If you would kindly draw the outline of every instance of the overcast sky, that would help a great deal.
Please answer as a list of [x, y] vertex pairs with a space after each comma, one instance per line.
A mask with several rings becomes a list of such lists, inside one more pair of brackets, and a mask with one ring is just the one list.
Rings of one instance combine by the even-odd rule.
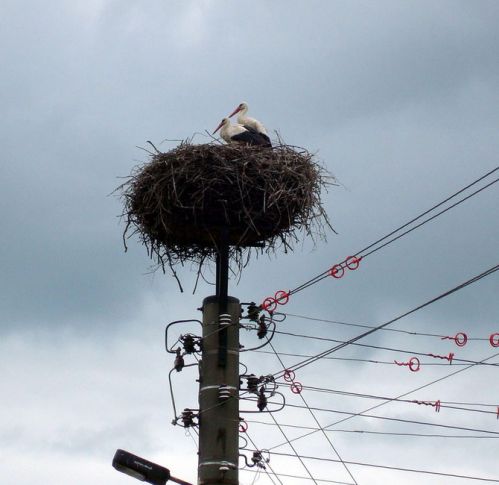
[[[230, 293], [242, 301], [261, 301], [278, 290], [295, 288], [499, 165], [499, 3], [493, 0], [461, 1], [236, 1], [193, 0], [171, 1], [88, 0], [84, 2], [20, 0], [3, 0], [0, 4], [1, 205], [2, 209], [0, 359], [1, 368], [0, 447], [2, 484], [126, 485], [134, 480], [116, 472], [110, 465], [116, 448], [123, 448], [169, 467], [174, 475], [195, 482], [197, 461], [195, 438], [169, 423], [173, 417], [167, 377], [174, 361], [164, 350], [164, 325], [176, 319], [200, 318], [197, 309], [214, 288], [203, 281], [192, 296], [195, 274], [188, 266], [179, 272], [186, 291], [181, 294], [172, 276], [153, 271], [145, 250], [134, 238], [125, 254], [122, 242], [121, 202], [111, 193], [147, 154], [138, 148], [150, 139], [164, 151], [191, 134], [213, 129], [241, 100], [249, 103], [250, 113], [291, 144], [308, 148], [342, 184], [324, 194], [324, 204], [338, 235], [329, 232], [327, 243], [307, 241], [293, 253], [254, 259], [238, 281], [231, 281]], [[367, 259], [341, 280], [327, 279], [295, 295], [283, 311], [316, 318], [377, 325], [421, 304], [498, 263], [498, 183]], [[363, 343], [438, 354], [479, 361], [495, 354], [487, 337], [499, 329], [499, 281], [497, 273], [397, 323], [393, 328], [443, 335], [465, 332], [476, 339], [462, 348], [436, 338], [377, 331]], [[337, 432], [329, 435], [343, 460], [498, 479], [497, 439], [435, 438]], [[395, 365], [323, 359], [296, 372], [303, 385], [393, 398], [462, 368], [455, 366], [425, 366], [417, 373]], [[411, 395], [407, 399], [499, 405], [497, 366], [477, 366]], [[391, 403], [373, 412], [384, 416], [499, 432], [499, 421], [490, 414], [426, 407], [408, 403]], [[479, 483], [465, 480], [350, 465], [349, 470], [359, 485]], [[358, 335], [362, 329], [288, 317], [278, 330], [342, 340]], [[459, 431], [356, 417], [337, 429], [408, 433], [467, 434]], [[380, 401], [306, 391], [303, 395], [311, 406], [358, 413]], [[178, 408], [197, 407], [196, 372], [191, 368], [173, 376]], [[335, 344], [277, 334], [273, 343], [280, 353], [313, 354]], [[390, 362], [407, 360], [412, 355], [351, 346], [334, 356]], [[282, 368], [274, 355], [246, 353], [241, 360], [257, 375], [274, 373]], [[295, 442], [299, 454], [337, 458], [322, 434]], [[276, 428], [251, 422], [249, 434], [261, 450], [284, 441]], [[314, 477], [354, 483], [343, 467], [332, 463], [307, 461]], [[274, 416], [281, 423], [316, 426], [308, 411], [288, 408]], [[307, 476], [299, 461], [272, 455], [270, 464], [275, 472]], [[319, 411], [316, 416], [324, 427], [342, 416]], [[243, 345], [257, 345], [254, 333], [242, 332]], [[290, 404], [302, 402], [285, 387], [281, 388]], [[241, 484], [251, 484], [255, 476], [241, 471]], [[282, 479], [286, 485], [313, 483], [304, 479]], [[271, 422], [268, 416], [251, 414], [246, 418]], [[301, 359], [282, 356], [287, 367]], [[289, 438], [304, 431], [286, 428]], [[264, 474], [255, 483], [272, 484]], [[284, 445], [274, 451], [291, 453]]]

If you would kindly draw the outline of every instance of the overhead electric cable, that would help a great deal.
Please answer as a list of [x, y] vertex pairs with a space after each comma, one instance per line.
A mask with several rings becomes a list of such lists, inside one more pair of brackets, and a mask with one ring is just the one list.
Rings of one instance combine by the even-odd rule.
[[[416, 351], [397, 348], [393, 348], [346, 341], [334, 339], [326, 337], [321, 337], [308, 335], [276, 330], [275, 333], [295, 337], [323, 341], [333, 342], [369, 348], [413, 355], [418, 356], [433, 357], [428, 353], [424, 353]], [[465, 365], [472, 364], [491, 366], [499, 366], [499, 364], [493, 363], [480, 363], [475, 361], [453, 357], [451, 362], [459, 362]], [[445, 364], [449, 366], [449, 363]], [[309, 357], [313, 358], [314, 356]]]
[[312, 481], [317, 484], [316, 480], [315, 479], [301, 457], [300, 456], [282, 428], [281, 428], [279, 424], [275, 418], [272, 412], [269, 412], [269, 414], [285, 439], [290, 447], [294, 453], [294, 455], [289, 455], [291, 456], [295, 456], [300, 462]]
[[364, 258], [388, 245], [425, 224], [467, 200], [493, 185], [499, 181], [499, 177], [491, 182], [451, 205], [420, 223], [397, 236], [384, 243], [380, 246], [376, 247], [368, 252], [364, 254], [365, 248], [362, 252], [362, 257]]
[[[454, 203], [416, 225], [399, 234], [391, 239], [389, 238], [435, 210], [470, 188], [488, 177], [499, 170], [498, 166], [480, 177], [466, 186], [457, 191], [448, 197], [392, 231], [355, 253], [352, 257], [357, 258], [364, 258], [383, 248], [446, 212], [498, 182], [499, 178], [497, 178]], [[305, 289], [314, 284], [331, 275], [331, 268], [328, 269], [304, 283], [286, 293], [287, 297]], [[382, 245], [377, 246], [384, 241]]]
[[[324, 430], [323, 435], [338, 458], [343, 465], [348, 474], [353, 481], [355, 485], [358, 485], [356, 480], [351, 472], [347, 466], [344, 462], [341, 456], [336, 448]], [[321, 430], [321, 425], [315, 415], [312, 411], [305, 399], [301, 393], [299, 393], [300, 398], [306, 407], [319, 428]], [[270, 341], [269, 344], [284, 370], [287, 370], [281, 358], [276, 352], [275, 348]]]
[[[376, 325], [371, 325], [356, 323], [352, 323], [334, 320], [318, 318], [309, 316], [283, 312], [278, 313], [274, 313], [274, 315], [278, 314], [297, 318], [304, 319], [308, 321], [312, 321], [324, 323], [328, 323], [353, 327], [365, 328], [369, 329], [376, 328]], [[388, 328], [382, 329], [382, 331], [398, 333], [401, 333], [413, 336], [417, 336], [434, 337], [442, 339], [449, 339], [449, 336], [445, 335], [428, 333], [409, 331], [407, 330]], [[466, 340], [469, 341], [487, 341], [490, 339], [487, 337], [468, 337], [467, 335]]]
[[[268, 472], [268, 471], [265, 467], [264, 470], [267, 474], [274, 485], [275, 485], [275, 483], [271, 475], [275, 476], [280, 485], [284, 485], [282, 481], [279, 478], [278, 474], [276, 474], [269, 463], [266, 464], [272, 473]], [[259, 449], [246, 431], [245, 434], [246, 438], [250, 441], [255, 450], [261, 452], [261, 449]]]
[[[323, 358], [326, 360], [333, 360], [354, 362], [367, 363], [381, 364], [395, 366], [393, 365], [397, 365], [393, 360], [389, 361], [382, 361], [370, 359], [351, 358], [337, 357], [331, 357], [327, 356]], [[278, 352], [278, 355], [285, 356], [305, 358], [310, 358], [315, 356], [308, 354], [304, 354], [288, 353]], [[448, 367], [450, 363], [434, 362], [425, 362], [424, 365], [427, 366], [443, 366]], [[466, 366], [470, 363], [462, 363], [453, 361], [452, 366]], [[259, 350], [254, 352], [265, 354], [273, 355], [273, 352]], [[481, 365], [480, 362], [475, 362], [479, 365]]]
[[[494, 479], [490, 478], [473, 476], [440, 472], [425, 470], [399, 467], [384, 465], [373, 464], [349, 461], [348, 464], [369, 467], [416, 473], [426, 474], [449, 477], [480, 481], [499, 483], [499, 479]], [[338, 462], [338, 460], [333, 459], [302, 455], [303, 459], [331, 462]], [[291, 454], [276, 452], [272, 453], [279, 456], [293, 456]]]
[[[350, 397], [354, 397], [392, 402], [398, 402], [410, 404], [416, 404], [423, 405], [424, 403], [428, 403], [431, 401], [412, 400], [395, 398], [350, 392], [317, 387], [302, 385], [302, 389], [314, 392], [328, 393], [338, 395]], [[497, 416], [497, 410], [489, 411], [480, 409], [460, 407], [444, 401], [439, 400], [439, 408], [486, 414]], [[280, 381], [279, 386], [292, 386], [292, 384], [286, 382], [282, 383]], [[497, 408], [497, 405], [489, 405], [479, 404], [475, 406], [485, 406]]]
[[[418, 433], [400, 432], [390, 432], [363, 430], [333, 429], [325, 429], [326, 432], [333, 433], [344, 433], [365, 434], [399, 436], [433, 438], [464, 439], [499, 439], [499, 435], [495, 436], [471, 435], [462, 435]], [[291, 424], [285, 423], [287, 424], [279, 423], [283, 427], [287, 427], [297, 429], [319, 431], [321, 430], [314, 427]], [[247, 420], [247, 424], [259, 424], [269, 426], [275, 426], [275, 424], [267, 422], [255, 420]]]
[[[309, 408], [315, 411], [344, 415], [351, 417], [357, 417], [369, 418], [386, 421], [398, 422], [423, 426], [437, 427], [447, 429], [453, 429], [463, 431], [477, 432], [497, 436], [499, 436], [499, 432], [489, 430], [465, 427], [461, 426], [447, 425], [422, 421], [399, 418], [395, 418], [388, 416], [383, 416], [371, 414], [367, 414], [366, 412], [359, 413], [353, 412], [343, 411], [335, 409], [316, 407], [314, 406]], [[287, 407], [299, 409], [306, 409], [306, 407], [301, 405], [288, 403], [286, 405]], [[289, 441], [295, 441], [320, 431], [320, 428], [318, 430], [296, 438]], [[276, 445], [268, 449], [271, 451], [289, 443], [289, 442]], [[327, 431], [330, 426], [322, 428]], [[269, 402], [269, 404], [274, 404], [276, 403]]]
[[[327, 350], [322, 352], [311, 358], [307, 359], [292, 366], [288, 369], [295, 371], [320, 359], [357, 341], [399, 320], [448, 296], [480, 280], [485, 277], [490, 275], [499, 270], [499, 264], [496, 264], [487, 270], [473, 277], [451, 289], [412, 309], [399, 316], [392, 319], [357, 336], [349, 340]], [[280, 377], [284, 373], [280, 371], [273, 374], [276, 377]]]
[[[444, 376], [399, 395], [395, 398], [400, 398], [405, 397], [413, 393], [447, 379], [475, 367], [475, 363], [468, 366], [457, 370]], [[330, 424], [323, 429], [327, 430], [332, 427], [345, 422], [358, 416], [362, 416], [366, 413], [390, 403], [392, 401], [386, 401], [370, 407], [363, 411], [356, 413]], [[318, 431], [311, 431], [293, 439], [295, 441], [302, 439], [316, 433]], [[482, 360], [481, 363], [499, 356], [499, 352], [492, 355]], [[484, 430], [468, 429], [468, 431], [476, 431], [481, 432]], [[273, 447], [275, 449], [283, 445], [282, 443]], [[438, 427], [446, 427], [441, 425]]]
[[[306, 480], [312, 480], [310, 477], [293, 475], [281, 473], [277, 474], [276, 473], [272, 473], [272, 475], [281, 477], [286, 478], [292, 478]], [[333, 480], [327, 479], [323, 479], [315, 478], [315, 481], [319, 482], [336, 484], [337, 485], [355, 485], [348, 482], [341, 482]], [[258, 471], [257, 470], [247, 469], [241, 469], [242, 472], [258, 473]]]

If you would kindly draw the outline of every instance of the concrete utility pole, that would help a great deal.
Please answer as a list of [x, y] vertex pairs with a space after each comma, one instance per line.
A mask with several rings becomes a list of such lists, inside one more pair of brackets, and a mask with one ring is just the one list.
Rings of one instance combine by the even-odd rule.
[[228, 296], [228, 245], [221, 245], [217, 259], [216, 296], [211, 296], [204, 299], [202, 308], [203, 316], [203, 338], [202, 359], [200, 363], [199, 414], [199, 446], [198, 485], [238, 485], [239, 423], [239, 322], [241, 309], [239, 300]]

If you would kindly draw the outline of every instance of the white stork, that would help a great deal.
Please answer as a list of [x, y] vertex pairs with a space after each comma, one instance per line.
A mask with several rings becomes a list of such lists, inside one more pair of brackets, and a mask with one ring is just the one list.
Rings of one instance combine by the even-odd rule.
[[238, 113], [237, 121], [239, 124], [250, 130], [253, 130], [260, 134], [260, 135], [265, 141], [267, 146], [272, 146], [265, 127], [261, 122], [251, 117], [247, 117], [248, 107], [247, 102], [241, 102], [238, 106], [229, 116], [229, 118]]
[[218, 126], [213, 133], [214, 135], [220, 128], [220, 135], [228, 144], [234, 143], [267, 146], [267, 142], [259, 133], [249, 127], [245, 127], [239, 124], [232, 124], [228, 118], [223, 118]]

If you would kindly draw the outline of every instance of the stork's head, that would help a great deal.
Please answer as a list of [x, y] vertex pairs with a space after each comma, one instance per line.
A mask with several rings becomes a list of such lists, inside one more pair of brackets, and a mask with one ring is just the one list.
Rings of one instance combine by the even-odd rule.
[[246, 102], [241, 102], [237, 107], [229, 116], [229, 118], [242, 111], [246, 112], [248, 110], [248, 106]]
[[219, 125], [218, 126], [213, 132], [214, 135], [220, 128], [221, 128], [229, 124], [230, 124], [230, 120], [227, 118], [223, 118]]

